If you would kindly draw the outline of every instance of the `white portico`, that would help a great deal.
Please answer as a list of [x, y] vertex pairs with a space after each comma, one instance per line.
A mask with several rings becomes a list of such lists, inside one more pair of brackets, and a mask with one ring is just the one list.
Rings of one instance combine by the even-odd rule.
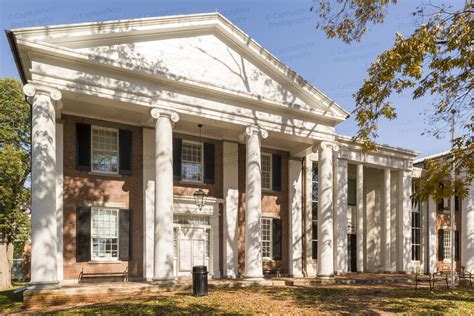
[[[122, 185], [119, 194], [100, 193], [117, 199], [141, 186], [139, 214], [132, 212], [131, 244], [139, 243], [142, 251], [128, 259], [128, 266], [134, 269], [136, 277], [162, 284], [172, 283], [177, 277], [188, 276], [193, 265], [207, 265], [212, 277], [261, 279], [267, 267], [292, 276], [315, 276], [331, 279], [335, 274], [348, 272], [352, 255], [356, 271], [410, 271], [410, 172], [416, 152], [380, 145], [378, 153], [365, 153], [356, 142], [336, 134], [335, 127], [348, 117], [348, 113], [320, 91], [312, 86], [221, 15], [211, 13], [190, 15], [12, 30], [8, 33], [28, 95], [33, 106], [33, 156], [46, 155], [33, 163], [33, 216], [32, 284], [55, 284], [64, 278], [58, 262], [62, 262], [62, 224], [63, 207], [59, 197], [63, 191], [60, 179], [62, 161], [55, 158], [60, 147], [55, 142], [61, 121], [54, 122], [55, 114], [61, 113], [69, 120], [90, 120], [140, 129], [139, 144], [134, 143], [132, 156], [139, 161], [139, 179], [130, 186]], [[109, 175], [75, 172], [72, 182], [81, 177], [98, 177], [103, 183], [122, 180], [131, 174]], [[200, 210], [193, 204], [192, 193], [202, 187], [207, 195], [207, 204]], [[78, 267], [74, 258], [69, 261], [69, 267]], [[349, 253], [349, 241], [353, 241], [355, 250]], [[42, 257], [50, 256], [46, 270]], [[70, 141], [59, 138], [61, 145]], [[61, 99], [63, 107], [54, 105]], [[202, 125], [202, 142], [198, 124]]]

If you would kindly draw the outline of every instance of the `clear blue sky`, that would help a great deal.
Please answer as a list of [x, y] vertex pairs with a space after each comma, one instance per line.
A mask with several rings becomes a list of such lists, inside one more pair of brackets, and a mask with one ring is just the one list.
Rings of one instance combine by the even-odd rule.
[[[384, 25], [372, 27], [361, 43], [348, 46], [337, 40], [328, 40], [323, 33], [314, 27], [316, 18], [309, 10], [312, 4], [312, 0], [234, 1], [178, 1], [148, 0], [118, 1], [86, 0], [77, 1], [59, 0], [44, 1], [36, 0], [0, 0], [0, 29], [72, 23], [110, 20], [219, 11], [277, 57], [351, 113], [354, 107], [354, 101], [352, 97], [364, 79], [367, 68], [377, 55], [392, 45], [395, 31], [407, 35], [413, 30], [413, 21], [410, 14], [421, 2], [413, 0], [400, 0], [398, 6], [392, 6]], [[422, 113], [430, 108], [431, 97], [413, 101], [408, 94], [393, 97], [394, 104], [398, 107], [399, 118], [395, 121], [381, 124], [378, 142], [417, 150], [423, 156], [446, 150], [449, 146], [449, 138], [437, 140], [429, 136], [420, 135], [426, 127]], [[0, 77], [19, 77], [5, 35], [2, 33], [0, 41]], [[353, 136], [357, 129], [353, 117], [337, 127], [338, 133]], [[461, 6], [465, 0], [449, 0], [449, 4]]]

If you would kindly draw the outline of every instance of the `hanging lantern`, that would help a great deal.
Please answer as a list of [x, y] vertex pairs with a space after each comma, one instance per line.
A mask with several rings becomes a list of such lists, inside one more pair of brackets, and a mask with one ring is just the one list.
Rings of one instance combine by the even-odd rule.
[[206, 194], [200, 189], [194, 192], [196, 193], [193, 194], [195, 201], [195, 202], [199, 209], [199, 211], [201, 211], [206, 202]]

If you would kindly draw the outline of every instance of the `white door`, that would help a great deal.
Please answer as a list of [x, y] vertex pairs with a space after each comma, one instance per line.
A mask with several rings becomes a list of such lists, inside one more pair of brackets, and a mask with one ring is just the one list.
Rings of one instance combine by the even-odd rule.
[[189, 276], [189, 272], [192, 272], [192, 267], [199, 265], [206, 265], [206, 243], [204, 229], [194, 227], [190, 228], [186, 227], [181, 229], [178, 240], [179, 241], [178, 248], [178, 259], [177, 257], [178, 265], [178, 275], [185, 276]]

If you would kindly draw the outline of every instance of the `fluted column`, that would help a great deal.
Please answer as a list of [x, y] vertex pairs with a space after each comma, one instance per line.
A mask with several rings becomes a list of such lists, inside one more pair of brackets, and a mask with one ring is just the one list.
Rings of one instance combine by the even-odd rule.
[[472, 181], [470, 186], [470, 190], [467, 195], [463, 200], [461, 205], [462, 219], [462, 226], [461, 251], [460, 251], [462, 258], [461, 262], [465, 267], [466, 271], [473, 272], [474, 270], [474, 181]]
[[56, 191], [56, 109], [62, 96], [59, 90], [36, 86], [28, 83], [23, 89], [32, 106], [32, 163], [31, 184], [32, 188], [31, 197], [31, 213], [32, 233], [31, 240], [32, 244], [31, 255], [31, 285], [35, 288], [49, 288], [58, 286], [57, 242], [58, 238], [57, 234]]
[[245, 278], [263, 278], [262, 259], [261, 230], [261, 142], [261, 138], [266, 138], [268, 135], [267, 131], [254, 126], [246, 127], [245, 135], [246, 139], [246, 196], [245, 231]]
[[337, 149], [335, 144], [328, 142], [322, 142], [318, 149], [318, 207], [318, 263], [317, 276], [320, 278], [330, 278], [334, 277], [333, 236], [334, 231], [333, 230], [333, 150]]
[[356, 204], [357, 230], [356, 228], [357, 236], [357, 272], [364, 272], [365, 269], [364, 266], [365, 259], [364, 254], [365, 253], [364, 248], [364, 196], [363, 192], [364, 184], [363, 186], [364, 176], [364, 168], [362, 164], [358, 164], [357, 167], [357, 177], [356, 200]]
[[155, 122], [155, 206], [154, 229], [154, 275], [153, 280], [160, 283], [168, 283], [172, 282], [174, 278], [173, 271], [173, 155], [172, 128], [173, 124], [179, 120], [178, 114], [173, 112], [165, 112], [155, 108], [151, 110], [151, 115]]
[[412, 185], [411, 172], [404, 170], [400, 170], [398, 180], [399, 194], [398, 207], [399, 205], [398, 214], [398, 250], [397, 254], [398, 258], [397, 267], [398, 272], [408, 272], [411, 268], [411, 219], [410, 221], [411, 213], [411, 189]]
[[391, 272], [391, 171], [387, 167], [384, 171], [384, 201], [385, 235], [385, 245], [384, 249], [385, 263], [385, 272]]
[[348, 160], [338, 159], [336, 162], [337, 166], [336, 182], [336, 205], [335, 212], [336, 242], [335, 252], [336, 264], [336, 273], [348, 273], [348, 251], [347, 247], [348, 221]]

